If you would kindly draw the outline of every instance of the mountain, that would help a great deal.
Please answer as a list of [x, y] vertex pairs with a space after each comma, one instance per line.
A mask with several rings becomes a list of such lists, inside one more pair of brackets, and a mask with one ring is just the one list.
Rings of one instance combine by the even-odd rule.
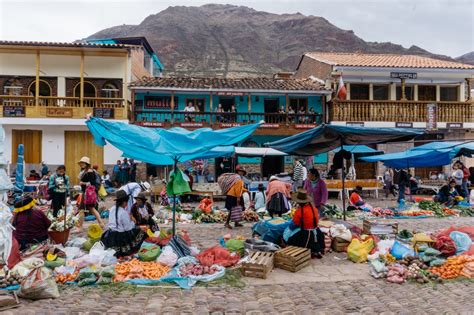
[[463, 63], [472, 64], [474, 65], [474, 51], [472, 51], [456, 58], [455, 59], [455, 60]]
[[434, 55], [423, 49], [415, 46], [407, 48], [388, 42], [381, 43], [367, 42], [355, 35], [353, 31], [340, 29], [322, 17], [304, 15], [299, 13], [293, 14], [275, 14], [258, 11], [242, 6], [209, 4], [198, 7], [174, 6], [147, 17], [138, 25], [122, 25], [102, 30], [88, 37], [90, 39], [132, 36], [145, 36], [155, 50], [165, 67], [166, 75], [222, 76], [233, 77], [270, 75], [279, 71], [293, 71], [303, 53], [310, 51], [326, 51], [413, 54], [449, 59], [449, 57]]

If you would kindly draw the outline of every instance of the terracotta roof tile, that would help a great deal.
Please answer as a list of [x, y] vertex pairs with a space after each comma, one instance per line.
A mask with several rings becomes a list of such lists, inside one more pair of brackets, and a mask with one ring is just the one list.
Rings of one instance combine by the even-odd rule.
[[167, 88], [196, 89], [231, 90], [276, 90], [299, 91], [317, 91], [326, 90], [324, 86], [317, 82], [310, 79], [289, 79], [259, 78], [241, 78], [237, 79], [225, 78], [206, 78], [184, 77], [165, 77], [161, 78], [145, 78], [131, 83], [130, 87], [152, 87]]
[[123, 44], [108, 44], [98, 43], [76, 42], [49, 42], [27, 41], [12, 41], [0, 40], [0, 45], [23, 46], [34, 46], [57, 47], [71, 47], [102, 48], [124, 48], [128, 46]]
[[343, 66], [366, 67], [383, 67], [406, 68], [428, 68], [451, 69], [474, 69], [474, 65], [464, 64], [452, 61], [441, 60], [437, 59], [413, 55], [376, 54], [348, 53], [315, 52], [314, 52], [309, 52], [304, 55], [317, 60], [334, 65]]

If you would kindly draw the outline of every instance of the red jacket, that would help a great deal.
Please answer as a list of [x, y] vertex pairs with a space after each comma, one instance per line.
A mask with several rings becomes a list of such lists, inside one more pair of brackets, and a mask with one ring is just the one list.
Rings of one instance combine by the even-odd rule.
[[294, 215], [292, 219], [293, 223], [299, 227], [301, 227], [301, 222], [303, 219], [303, 228], [306, 229], [313, 229], [317, 227], [319, 219], [319, 216], [317, 208], [312, 206], [311, 204], [307, 204], [302, 207], [300, 205], [294, 214]]

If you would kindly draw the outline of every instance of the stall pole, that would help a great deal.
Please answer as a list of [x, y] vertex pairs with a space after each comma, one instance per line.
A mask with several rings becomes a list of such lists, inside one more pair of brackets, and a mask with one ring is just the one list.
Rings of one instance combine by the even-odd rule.
[[[343, 214], [343, 220], [346, 221], [346, 202], [345, 183], [345, 162], [343, 157], [342, 170], [342, 196]], [[344, 150], [343, 146], [343, 142], [341, 138], [341, 150]]]
[[67, 219], [66, 221], [67, 217], [67, 192], [65, 192], [64, 195], [65, 199], [64, 208], [64, 231], [66, 234]]
[[[172, 231], [174, 237], [176, 233], [176, 195], [173, 189], [173, 197], [172, 220]], [[174, 176], [176, 176], [177, 168], [177, 164], [178, 162], [176, 157], [174, 160], [174, 169], [173, 167]]]

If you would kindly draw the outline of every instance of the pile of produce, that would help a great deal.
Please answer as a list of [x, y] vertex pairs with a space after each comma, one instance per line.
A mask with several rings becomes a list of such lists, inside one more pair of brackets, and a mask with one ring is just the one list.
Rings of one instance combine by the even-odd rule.
[[432, 201], [424, 200], [425, 201], [421, 201], [418, 205], [421, 210], [427, 210], [433, 212], [437, 217], [441, 217], [445, 216], [443, 209], [444, 208], [440, 203]]
[[58, 213], [57, 217], [54, 217], [52, 209], [47, 212], [47, 216], [51, 223], [49, 230], [52, 231], [62, 232], [62, 231], [73, 228], [79, 220], [79, 218], [78, 217], [73, 215], [71, 210], [67, 215], [66, 218], [66, 225], [64, 222], [64, 210], [62, 209], [58, 211]]
[[187, 276], [198, 276], [210, 274], [213, 274], [219, 271], [219, 268], [215, 266], [203, 266], [199, 264], [189, 263], [180, 267], [179, 270], [180, 275], [184, 277]]
[[16, 274], [10, 272], [10, 273], [6, 275], [0, 276], [0, 289], [3, 289], [10, 286], [19, 285], [23, 279], [23, 278]]
[[466, 264], [469, 263], [474, 262], [474, 256], [459, 255], [461, 256], [457, 256], [449, 257], [444, 264], [438, 267], [433, 267], [430, 269], [431, 273], [435, 274], [439, 276], [443, 279], [451, 279], [456, 278], [460, 276]]
[[370, 213], [374, 216], [377, 217], [390, 217], [394, 216], [394, 212], [392, 210], [388, 209], [384, 209], [376, 207], [376, 208], [371, 209]]
[[137, 259], [132, 259], [131, 261], [120, 263], [115, 266], [115, 276], [113, 280], [115, 282], [120, 282], [129, 280], [134, 279], [146, 279], [157, 280], [161, 278], [165, 275], [170, 271], [169, 267], [157, 262], [142, 262]]
[[249, 222], [258, 222], [260, 219], [258, 215], [255, 211], [247, 209], [247, 210], [244, 211], [243, 216], [243, 220]]
[[460, 216], [469, 217], [473, 217], [474, 215], [474, 210], [472, 207], [466, 206], [462, 206], [458, 205], [453, 207], [453, 210], [456, 210]]
[[329, 205], [329, 204], [323, 206], [323, 216], [331, 218], [340, 219], [344, 218], [343, 217], [343, 210], [336, 205]]
[[61, 274], [57, 274], [55, 278], [56, 282], [61, 284], [65, 284], [68, 282], [74, 282], [78, 276], [79, 275], [79, 271], [75, 269], [74, 273]]
[[[433, 211], [429, 210], [422, 210], [416, 209], [413, 209], [409, 210], [405, 210], [398, 212], [398, 215], [403, 216], [409, 216], [413, 217], [422, 216], [434, 216], [435, 214]], [[442, 212], [442, 209], [441, 210]]]
[[221, 211], [214, 211], [214, 212], [207, 214], [201, 212], [201, 216], [195, 219], [195, 223], [224, 223], [227, 218], [227, 214], [226, 214]]

